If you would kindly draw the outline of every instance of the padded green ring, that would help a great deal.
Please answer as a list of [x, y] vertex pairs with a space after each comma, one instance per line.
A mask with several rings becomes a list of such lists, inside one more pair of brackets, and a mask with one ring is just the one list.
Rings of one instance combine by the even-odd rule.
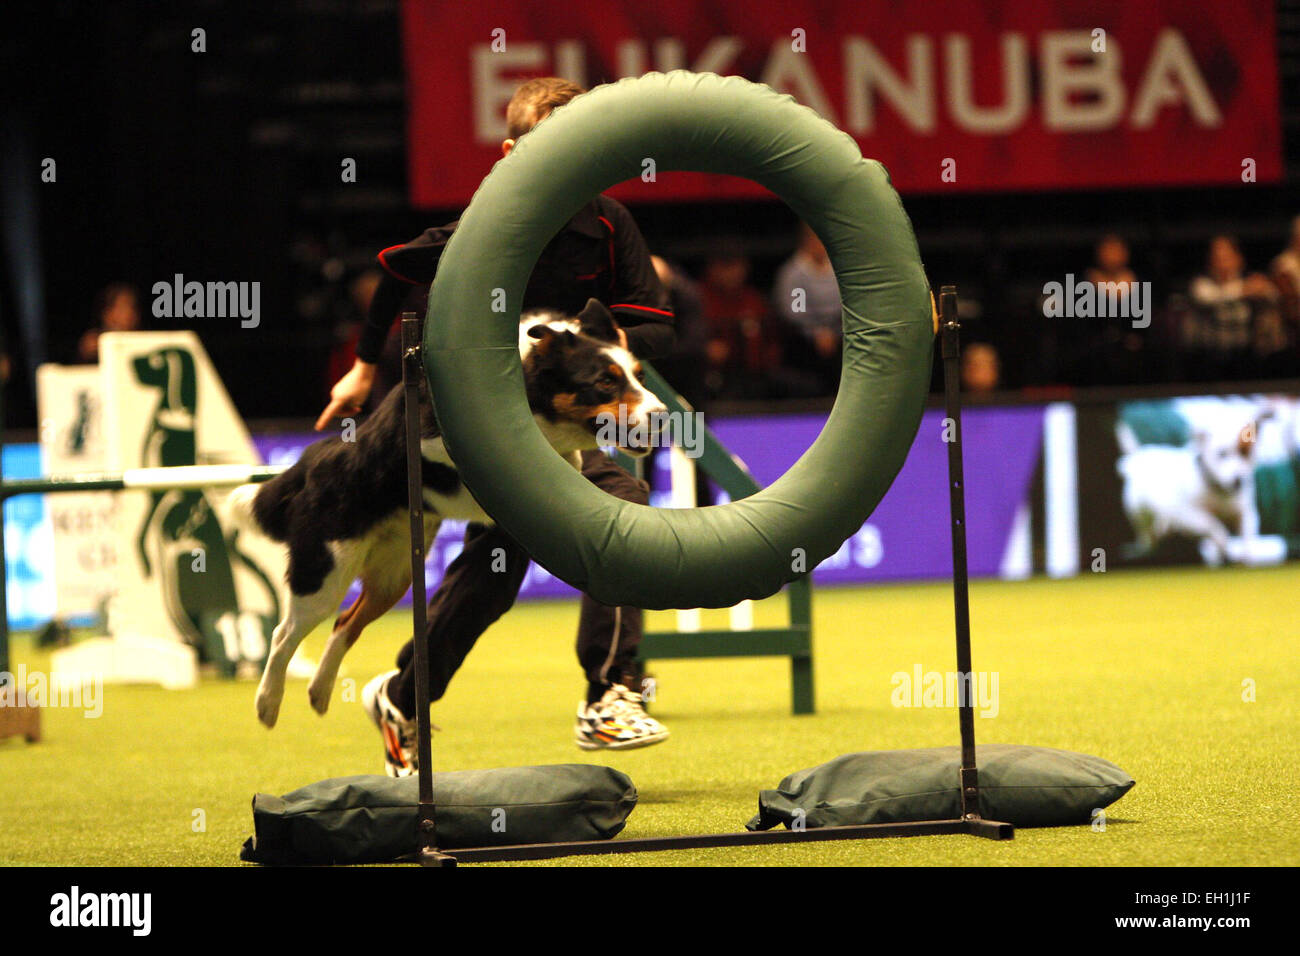
[[[740, 78], [678, 71], [621, 80], [578, 97], [539, 123], [481, 183], [443, 255], [429, 299], [424, 344], [425, 365], [448, 450], [477, 501], [546, 569], [605, 604], [655, 608], [722, 607], [771, 594], [836, 551], [867, 520], [900, 469], [919, 426], [930, 375], [933, 338], [931, 297], [911, 225], [882, 165], [862, 157], [854, 140], [788, 96]], [[843, 303], [843, 372], [837, 399], [822, 434], [781, 479], [747, 499], [702, 509], [655, 509], [618, 500], [590, 484], [549, 448], [528, 412], [517, 342], [521, 299], [529, 276], [545, 245], [587, 201], [616, 183], [642, 175], [650, 158], [657, 172], [692, 169], [753, 179], [784, 199], [823, 239], [835, 270]]]

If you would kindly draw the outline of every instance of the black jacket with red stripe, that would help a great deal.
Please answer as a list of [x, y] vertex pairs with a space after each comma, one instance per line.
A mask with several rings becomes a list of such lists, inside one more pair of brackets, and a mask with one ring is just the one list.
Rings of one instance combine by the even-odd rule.
[[[609, 306], [620, 326], [626, 330], [630, 350], [639, 357], [654, 358], [669, 354], [675, 339], [674, 316], [653, 267], [643, 237], [626, 207], [600, 194], [577, 213], [543, 250], [527, 284], [522, 309], [549, 308], [576, 315], [591, 297]], [[385, 249], [377, 257], [386, 274], [377, 289], [355, 353], [364, 361], [376, 362], [397, 311], [412, 286], [428, 286], [433, 280], [441, 253], [458, 223], [429, 229], [410, 242]]]

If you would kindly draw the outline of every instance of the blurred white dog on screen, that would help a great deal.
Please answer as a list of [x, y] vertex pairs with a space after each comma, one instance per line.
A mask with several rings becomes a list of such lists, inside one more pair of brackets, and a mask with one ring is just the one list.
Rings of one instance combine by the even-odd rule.
[[1208, 565], [1217, 566], [1229, 560], [1250, 563], [1260, 525], [1255, 498], [1255, 454], [1260, 415], [1245, 420], [1222, 416], [1194, 424], [1191, 442], [1182, 447], [1140, 443], [1128, 425], [1122, 422], [1115, 429], [1121, 453], [1117, 468], [1124, 481], [1122, 505], [1136, 533], [1139, 551], [1149, 554], [1164, 538], [1177, 533], [1198, 539], [1201, 556]]

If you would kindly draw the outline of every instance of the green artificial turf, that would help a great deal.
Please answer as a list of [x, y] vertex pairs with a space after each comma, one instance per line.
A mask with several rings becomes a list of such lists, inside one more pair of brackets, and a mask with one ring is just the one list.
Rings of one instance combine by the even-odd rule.
[[[1293, 566], [1263, 570], [1113, 572], [1064, 581], [978, 582], [972, 588], [974, 667], [998, 673], [999, 713], [975, 722], [979, 741], [1034, 744], [1097, 754], [1134, 775], [1138, 786], [1110, 809], [1105, 833], [1085, 826], [1020, 831], [1006, 844], [955, 836], [629, 855], [555, 861], [561, 865], [1253, 865], [1300, 865], [1296, 768], [1300, 761], [1298, 648], [1300, 570]], [[641, 792], [627, 837], [738, 830], [756, 809], [757, 793], [793, 771], [851, 751], [948, 745], [958, 741], [954, 710], [893, 707], [893, 673], [953, 669], [951, 594], [944, 584], [820, 590], [814, 595], [817, 714], [791, 717], [787, 663], [778, 659], [667, 661], [652, 665], [661, 695], [653, 711], [673, 732], [669, 741], [646, 750], [596, 755], [577, 750], [572, 741], [573, 713], [584, 685], [572, 652], [577, 602], [520, 605], [486, 634], [435, 711], [435, 766], [444, 769], [573, 762], [603, 762], [629, 773]], [[206, 679], [197, 690], [172, 692], [152, 687], [108, 686], [97, 720], [67, 709], [44, 710], [44, 742], [0, 741], [0, 864], [235, 865], [239, 846], [251, 830], [250, 799], [255, 792], [282, 793], [321, 778], [382, 770], [379, 736], [357, 704], [343, 699], [390, 662], [409, 618], [394, 613], [370, 628], [349, 658], [331, 712], [322, 719], [308, 708], [305, 681], [290, 682], [278, 727], [268, 732], [254, 719], [254, 683]], [[19, 637], [13, 659], [33, 669], [48, 668], [48, 657]], [[778, 621], [783, 601], [761, 604], [757, 623]], [[1242, 700], [1245, 680], [1254, 681], [1256, 701]], [[306, 643], [309, 655], [320, 649], [323, 630]], [[654, 613], [651, 625], [662, 629], [671, 617]]]

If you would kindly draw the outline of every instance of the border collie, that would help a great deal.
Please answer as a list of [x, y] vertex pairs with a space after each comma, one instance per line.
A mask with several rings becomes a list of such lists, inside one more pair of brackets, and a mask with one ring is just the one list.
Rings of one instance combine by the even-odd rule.
[[[271, 728], [278, 718], [287, 667], [301, 640], [340, 606], [350, 584], [359, 577], [363, 588], [355, 602], [339, 614], [308, 691], [312, 707], [321, 714], [326, 713], [341, 661], [367, 625], [393, 607], [411, 585], [403, 386], [392, 389], [371, 417], [356, 429], [354, 442], [331, 438], [309, 445], [295, 465], [270, 482], [240, 486], [231, 494], [236, 521], [287, 545], [289, 598], [285, 615], [276, 628], [255, 703], [260, 721]], [[624, 414], [630, 424], [660, 421], [666, 406], [643, 386], [641, 366], [619, 343], [617, 327], [606, 306], [592, 298], [576, 318], [549, 311], [529, 312], [521, 318], [519, 342], [529, 406], [541, 431], [555, 450], [579, 468], [579, 451], [597, 448], [596, 435], [606, 416]], [[462, 483], [442, 440], [424, 377], [420, 380], [425, 548], [433, 540], [442, 519], [492, 523]], [[645, 455], [649, 446], [619, 446], [630, 455]]]

